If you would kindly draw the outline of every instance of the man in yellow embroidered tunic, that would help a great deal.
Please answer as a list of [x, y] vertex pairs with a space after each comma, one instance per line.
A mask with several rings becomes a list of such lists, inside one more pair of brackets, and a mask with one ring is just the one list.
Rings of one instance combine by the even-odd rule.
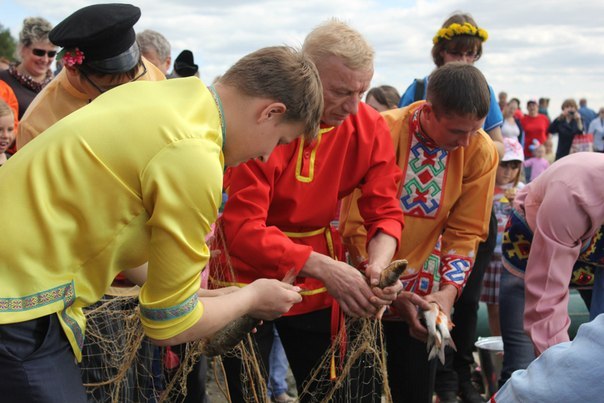
[[216, 217], [222, 194], [222, 176], [225, 165], [236, 165], [250, 158], [268, 159], [275, 145], [292, 141], [302, 133], [316, 133], [323, 106], [321, 82], [314, 64], [304, 54], [287, 47], [264, 48], [241, 59], [212, 87], [205, 87], [198, 78], [153, 82], [135, 82], [123, 85], [97, 98], [94, 102], [59, 121], [4, 165], [0, 173], [0, 215], [4, 237], [12, 241], [0, 243], [0, 379], [0, 395], [5, 402], [86, 402], [74, 356], [79, 360], [86, 326], [82, 308], [99, 300], [119, 270], [149, 261], [148, 279], [140, 291], [141, 320], [146, 334], [160, 345], [170, 345], [207, 337], [246, 312], [261, 319], [273, 319], [301, 300], [296, 287], [277, 281], [261, 280], [228, 295], [198, 297], [200, 274], [210, 255], [204, 239]]
[[[394, 258], [407, 258], [409, 264], [401, 279], [406, 290], [423, 296], [428, 301], [436, 301], [448, 316], [455, 300], [460, 294], [471, 269], [478, 242], [486, 237], [492, 202], [493, 189], [498, 158], [494, 144], [481, 128], [489, 108], [489, 90], [485, 79], [475, 66], [451, 63], [437, 69], [429, 78], [427, 101], [420, 101], [407, 107], [382, 113], [390, 128], [395, 146], [398, 164], [403, 170], [403, 187], [400, 201], [405, 217], [405, 225], [401, 237], [401, 246]], [[384, 330], [387, 342], [389, 383], [394, 401], [431, 402], [436, 365], [436, 359], [428, 365], [426, 346], [426, 331], [419, 321], [416, 304], [409, 301], [409, 293], [402, 293], [392, 305], [394, 314], [384, 317]], [[366, 257], [364, 232], [355, 197], [344, 199], [341, 214], [341, 230], [345, 243], [354, 259], [360, 261]], [[432, 253], [440, 242], [440, 255]]]

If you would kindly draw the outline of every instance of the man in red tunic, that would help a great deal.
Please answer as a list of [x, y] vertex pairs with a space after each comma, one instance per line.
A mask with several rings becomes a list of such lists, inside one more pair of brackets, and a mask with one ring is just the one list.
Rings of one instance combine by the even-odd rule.
[[[217, 285], [247, 284], [259, 278], [283, 279], [288, 273], [295, 273], [295, 284], [302, 288], [303, 301], [292, 308], [286, 317], [275, 322], [301, 395], [303, 385], [328, 349], [341, 319], [340, 310], [352, 317], [373, 317], [382, 307], [391, 303], [402, 288], [400, 281], [382, 291], [376, 287], [380, 272], [389, 264], [398, 246], [403, 223], [402, 211], [398, 199], [401, 171], [397, 166], [388, 127], [382, 117], [373, 109], [360, 101], [373, 76], [373, 50], [360, 34], [343, 23], [331, 20], [312, 31], [305, 40], [303, 50], [316, 64], [321, 78], [325, 103], [320, 131], [314, 142], [296, 141], [276, 148], [268, 160], [251, 162], [232, 169], [224, 180], [229, 197], [220, 223], [227, 251], [220, 254], [223, 260], [214, 262], [212, 275]], [[368, 263], [365, 275], [347, 263], [339, 235], [330, 223], [337, 214], [340, 199], [358, 187], [362, 190], [359, 206], [368, 234]], [[259, 327], [256, 337], [266, 369], [272, 338], [272, 322]], [[226, 364], [232, 401], [242, 400], [238, 379], [238, 365]], [[220, 266], [229, 261], [235, 276], [220, 277]], [[326, 379], [335, 369], [334, 365], [313, 376]], [[321, 390], [312, 390], [312, 399], [321, 400]], [[379, 401], [381, 391], [378, 387], [370, 398]], [[367, 385], [357, 378], [358, 385], [352, 387]]]

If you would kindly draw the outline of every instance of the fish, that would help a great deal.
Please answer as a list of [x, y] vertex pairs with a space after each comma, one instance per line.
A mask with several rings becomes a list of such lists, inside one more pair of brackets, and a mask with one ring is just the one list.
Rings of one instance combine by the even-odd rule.
[[408, 263], [407, 259], [401, 259], [393, 261], [381, 272], [378, 287], [382, 289], [394, 285], [400, 277], [406, 268]]
[[[408, 261], [404, 259], [400, 259], [391, 262], [380, 274], [378, 286], [381, 289], [394, 285], [398, 281], [400, 277], [407, 267]], [[383, 305], [378, 311], [375, 316], [376, 320], [381, 320], [388, 307]]]
[[[214, 334], [211, 338], [207, 340], [202, 347], [203, 354], [208, 357], [212, 357], [224, 354], [234, 349], [246, 335], [253, 331], [257, 327], [261, 325], [262, 321], [247, 314], [245, 314], [225, 326]], [[293, 284], [296, 277], [296, 271], [292, 268], [287, 272], [282, 281], [289, 284]]]
[[450, 330], [454, 327], [453, 323], [449, 321], [447, 315], [443, 312], [438, 304], [433, 302], [430, 309], [421, 311], [421, 315], [425, 322], [426, 327], [428, 331], [427, 351], [429, 352], [428, 359], [430, 360], [436, 357], [438, 357], [443, 366], [445, 362], [445, 347], [450, 346], [456, 351], [456, 347], [451, 337]]
[[[202, 348], [203, 354], [208, 357], [212, 357], [225, 354], [235, 348], [243, 338], [255, 328], [261, 324], [261, 320], [246, 314], [233, 321], [218, 331], [210, 338], [205, 342]], [[379, 282], [378, 287], [383, 288], [394, 285], [407, 266], [407, 261], [403, 259], [393, 261], [387, 268], [382, 271]], [[296, 272], [292, 269], [287, 273], [282, 281], [291, 284], [293, 283], [296, 277]]]
[[215, 333], [214, 336], [207, 340], [202, 348], [203, 354], [208, 357], [212, 357], [225, 354], [236, 347], [243, 338], [255, 328], [261, 324], [261, 320], [245, 314], [230, 323]]

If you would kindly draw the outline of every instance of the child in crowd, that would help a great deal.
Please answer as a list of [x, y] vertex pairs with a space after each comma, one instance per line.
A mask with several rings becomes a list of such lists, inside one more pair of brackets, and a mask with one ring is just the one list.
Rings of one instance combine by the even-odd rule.
[[555, 151], [553, 147], [553, 142], [550, 136], [544, 143], [545, 149], [545, 158], [550, 164], [551, 165], [555, 160]]
[[497, 220], [498, 226], [496, 246], [491, 261], [485, 273], [480, 301], [487, 303], [489, 326], [491, 335], [496, 336], [501, 334], [499, 322], [499, 282], [502, 267], [501, 252], [502, 238], [505, 226], [511, 211], [516, 191], [525, 186], [520, 180], [521, 169], [524, 158], [523, 147], [516, 138], [506, 138], [504, 140], [505, 153], [497, 169], [493, 203], [493, 210]]
[[549, 167], [550, 163], [545, 157], [546, 153], [546, 149], [545, 145], [541, 144], [535, 139], [530, 147], [530, 148], [534, 156], [524, 161], [524, 167], [530, 169], [530, 174], [531, 175], [527, 174], [528, 182], [530, 182], [539, 176], [543, 171]]
[[0, 166], [4, 165], [4, 164], [12, 154], [8, 150], [15, 140], [15, 123], [13, 111], [6, 102], [0, 99]]

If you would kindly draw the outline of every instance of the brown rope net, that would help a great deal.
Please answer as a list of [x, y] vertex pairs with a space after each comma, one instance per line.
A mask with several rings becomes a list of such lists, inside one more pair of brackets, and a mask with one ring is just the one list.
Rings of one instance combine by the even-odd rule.
[[[179, 402], [187, 395], [187, 377], [201, 357], [205, 341], [192, 342], [182, 346], [177, 354], [169, 348], [161, 348], [152, 344], [144, 335], [138, 314], [137, 297], [106, 297], [86, 310], [87, 321], [86, 340], [81, 367], [83, 381], [91, 402]], [[297, 379], [300, 391], [298, 399], [311, 402], [392, 401], [386, 370], [386, 357], [382, 329], [380, 320], [345, 318], [344, 324], [347, 337], [343, 337], [342, 329], [308, 379]], [[262, 363], [254, 338], [249, 334], [241, 334], [242, 342], [222, 356], [241, 359], [242, 365], [240, 380], [245, 399], [249, 402], [270, 402], [267, 385], [268, 371]], [[221, 355], [212, 359], [210, 367], [213, 372], [210, 377], [223, 401], [230, 401], [229, 390]], [[212, 276], [214, 280], [226, 277], [227, 272], [235, 279], [228, 253], [220, 263], [213, 261]], [[217, 239], [222, 238], [218, 232]]]

